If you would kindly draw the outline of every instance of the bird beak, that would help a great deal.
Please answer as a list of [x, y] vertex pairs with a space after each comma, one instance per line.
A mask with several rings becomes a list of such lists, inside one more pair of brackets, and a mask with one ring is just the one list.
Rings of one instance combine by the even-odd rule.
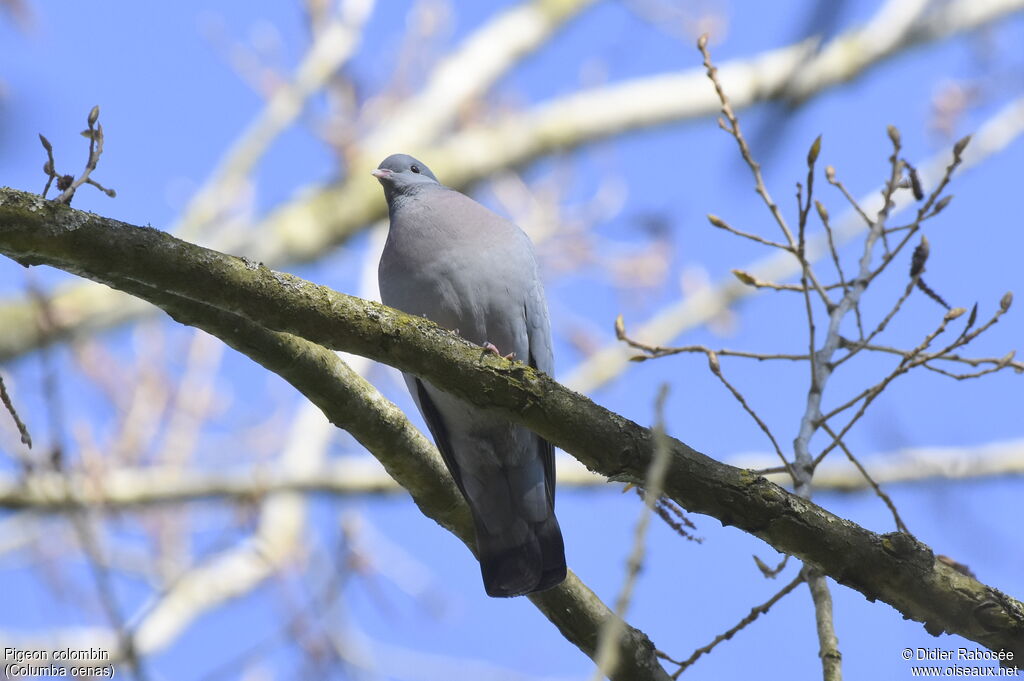
[[371, 172], [372, 175], [379, 180], [383, 180], [393, 175], [393, 171], [389, 169], [378, 168]]

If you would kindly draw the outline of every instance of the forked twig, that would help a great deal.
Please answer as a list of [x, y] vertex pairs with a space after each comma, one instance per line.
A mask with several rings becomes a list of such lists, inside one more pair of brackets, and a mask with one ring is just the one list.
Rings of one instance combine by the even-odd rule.
[[94, 105], [87, 118], [88, 128], [80, 134], [89, 139], [89, 153], [85, 167], [81, 175], [76, 178], [69, 174], [59, 174], [56, 170], [52, 145], [46, 137], [39, 133], [40, 141], [47, 153], [47, 160], [42, 168], [47, 177], [47, 181], [41, 196], [45, 198], [52, 183], [56, 179], [56, 186], [62, 193], [53, 200], [62, 203], [69, 204], [78, 188], [83, 184], [89, 184], [97, 188], [111, 198], [116, 196], [115, 190], [105, 187], [90, 177], [95, 169], [103, 152], [104, 137], [102, 125], [98, 123], [99, 113], [99, 107]]

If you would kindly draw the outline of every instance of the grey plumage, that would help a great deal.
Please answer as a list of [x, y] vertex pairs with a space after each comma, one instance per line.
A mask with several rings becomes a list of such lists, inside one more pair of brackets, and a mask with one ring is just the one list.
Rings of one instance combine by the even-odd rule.
[[[378, 270], [382, 303], [414, 315], [423, 316], [477, 344], [492, 343], [502, 354], [515, 353], [516, 358], [550, 375], [554, 371], [548, 312], [531, 242], [519, 228], [458, 191], [442, 186], [427, 167], [410, 156], [398, 154], [387, 157], [373, 173], [382, 184], [389, 207], [390, 229]], [[443, 393], [419, 378], [406, 373], [405, 380], [456, 483], [472, 511], [484, 584], [490, 596], [515, 596], [549, 588], [561, 582], [566, 574], [563, 541], [554, 512], [555, 482], [553, 447], [538, 435]]]

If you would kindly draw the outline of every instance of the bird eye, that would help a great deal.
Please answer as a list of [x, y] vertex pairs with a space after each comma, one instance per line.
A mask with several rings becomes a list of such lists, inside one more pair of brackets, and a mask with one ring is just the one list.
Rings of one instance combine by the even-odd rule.
[[413, 173], [417, 173], [418, 174], [421, 172], [419, 166], [418, 166], [414, 164], [410, 168]]

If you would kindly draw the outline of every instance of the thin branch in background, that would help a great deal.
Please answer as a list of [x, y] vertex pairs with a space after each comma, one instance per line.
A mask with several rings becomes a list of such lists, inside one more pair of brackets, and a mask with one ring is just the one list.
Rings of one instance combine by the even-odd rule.
[[[973, 311], [964, 329], [956, 338], [944, 347], [932, 353], [925, 352], [935, 339], [945, 331], [949, 323], [966, 313], [965, 308], [955, 308], [947, 312], [940, 324], [914, 348], [901, 354], [903, 358], [897, 366], [879, 382], [865, 389], [851, 399], [819, 417], [820, 423], [824, 423], [837, 415], [861, 402], [861, 406], [848, 422], [814, 460], [814, 466], [818, 465], [830, 451], [836, 447], [839, 441], [865, 413], [868, 407], [874, 400], [892, 381], [916, 367], [939, 358], [953, 350], [965, 346], [994, 325], [1009, 309], [1012, 296], [1003, 295], [999, 308], [985, 324], [972, 330], [976, 313]], [[1010, 368], [1011, 353], [998, 363], [999, 369]]]
[[893, 145], [893, 151], [889, 159], [890, 163], [890, 178], [884, 185], [882, 197], [882, 204], [872, 225], [871, 230], [878, 228], [883, 245], [884, 253], [889, 253], [890, 247], [885, 227], [886, 223], [891, 211], [894, 207], [893, 194], [904, 185], [902, 180], [904, 168], [900, 153], [902, 149], [900, 132], [896, 126], [888, 125], [887, 132]]
[[[50, 412], [51, 438], [51, 454], [47, 463], [59, 477], [63, 494], [70, 504], [67, 516], [88, 563], [100, 603], [116, 635], [120, 653], [138, 681], [145, 681], [148, 677], [135, 647], [134, 639], [121, 612], [109, 573], [108, 564], [103, 556], [90, 523], [89, 508], [74, 495], [71, 472], [67, 465], [63, 430], [65, 423], [64, 405], [59, 392], [58, 371], [49, 345], [43, 345], [41, 351], [43, 366], [43, 393]], [[41, 337], [56, 333], [58, 325], [48, 296], [33, 282], [28, 286], [29, 293], [38, 306], [38, 332]], [[93, 114], [90, 114], [90, 121], [95, 122]]]
[[[755, 190], [769, 210], [786, 239], [786, 249], [798, 257], [797, 251], [800, 247], [796, 241], [779, 207], [772, 198], [763, 180], [760, 164], [754, 159], [748, 144], [741, 130], [739, 121], [733, 110], [728, 97], [725, 92], [718, 77], [718, 69], [713, 64], [707, 47], [708, 37], [705, 33], [698, 40], [697, 46], [703, 57], [703, 63], [708, 78], [713, 84], [721, 106], [721, 111], [728, 123], [719, 118], [719, 125], [735, 139], [744, 160], [748, 166], [755, 180]], [[827, 307], [831, 304], [827, 295], [809, 267], [804, 267], [804, 272]], [[747, 238], [755, 238], [751, 235]]]
[[[952, 195], [942, 196], [942, 193], [951, 180], [954, 172], [963, 164], [963, 154], [971, 140], [973, 136], [967, 135], [952, 146], [952, 159], [946, 166], [943, 174], [933, 190], [919, 207], [914, 219], [905, 231], [906, 233], [894, 249], [885, 252], [878, 266], [868, 274], [865, 280], [865, 287], [886, 269], [891, 262], [902, 250], [920, 228], [923, 222], [934, 217], [947, 207], [952, 199]], [[862, 268], [866, 271], [870, 269], [868, 264], [864, 264]], [[888, 232], [881, 224], [883, 232]]]
[[685, 661], [677, 662], [666, 656], [662, 655], [663, 659], [679, 664], [679, 668], [672, 673], [672, 678], [676, 679], [702, 656], [709, 653], [719, 644], [730, 639], [737, 633], [752, 623], [759, 617], [767, 613], [775, 604], [806, 580], [802, 571], [790, 582], [765, 602], [752, 608], [750, 612], [735, 625], [721, 634], [717, 635], [709, 644], [695, 650]]
[[829, 435], [833, 437], [848, 458], [858, 470], [870, 486], [874, 492], [886, 505], [892, 514], [898, 530], [908, 535], [913, 536], [902, 519], [895, 505], [891, 499], [881, 488], [858, 459], [849, 449], [845, 443], [833, 430], [827, 423], [823, 423], [822, 427]]
[[[803, 284], [783, 283], [772, 282], [763, 280], [744, 270], [738, 269], [732, 269], [731, 272], [739, 281], [748, 286], [758, 289], [768, 289], [780, 291], [803, 292], [807, 291], [807, 286]], [[838, 283], [823, 286], [824, 290], [844, 288], [843, 284]]]
[[[702, 346], [690, 346], [683, 348], [666, 349], [652, 348], [629, 338], [625, 330], [621, 314], [616, 320], [615, 327], [617, 337], [632, 346], [650, 353], [654, 356], [664, 356], [681, 352], [702, 352], [707, 358], [710, 370], [718, 378], [767, 436], [780, 460], [796, 481], [796, 476], [790, 468], [790, 464], [773, 434], [767, 425], [758, 415], [749, 404], [741, 392], [736, 389], [724, 376], [721, 370], [717, 352]], [[794, 359], [793, 356], [765, 356], [756, 357], [762, 359], [775, 359], [779, 358]], [[744, 352], [742, 356], [750, 357], [755, 356]], [[660, 349], [665, 351], [657, 354]]]
[[624, 342], [629, 346], [643, 351], [646, 355], [639, 355], [632, 357], [632, 361], [639, 361], [686, 353], [714, 353], [720, 356], [727, 356], [754, 359], [761, 361], [770, 360], [785, 360], [794, 361], [807, 360], [808, 356], [804, 355], [777, 353], [760, 353], [723, 349], [714, 350], [701, 345], [670, 347], [649, 345], [636, 340], [627, 335], [622, 315], [618, 315], [615, 322], [615, 332], [618, 340]]
[[104, 558], [90, 523], [89, 510], [83, 505], [79, 504], [68, 513], [68, 518], [72, 525], [87, 561], [96, 589], [98, 598], [110, 624], [116, 633], [118, 641], [118, 648], [123, 660], [132, 672], [137, 681], [145, 681], [149, 678], [135, 645], [135, 639], [120, 608], [113, 585], [108, 564]]
[[749, 233], [732, 227], [721, 218], [713, 214], [708, 214], [707, 219], [713, 226], [741, 237], [770, 247], [779, 249], [788, 252], [792, 252], [791, 247], [787, 245], [761, 237], [755, 234]]
[[[904, 292], [871, 332], [865, 337], [861, 329], [862, 340], [855, 342], [851, 342], [840, 336], [838, 347], [849, 351], [832, 363], [833, 370], [849, 360], [863, 349], [869, 347], [872, 340], [884, 331], [890, 322], [900, 310], [917, 285], [918, 277], [914, 276], [905, 288]], [[860, 309], [858, 304], [854, 309]]]
[[[276, 491], [290, 491], [335, 498], [368, 497], [397, 494], [402, 489], [371, 456], [346, 456], [297, 473], [271, 461], [257, 466], [242, 464], [223, 470], [185, 473], [162, 466], [123, 465], [102, 470], [102, 487], [97, 487], [95, 473], [79, 471], [69, 473], [76, 498], [112, 515], [167, 505], [180, 517], [185, 504], [213, 500], [231, 504], [241, 511]], [[865, 465], [879, 484], [918, 484], [939, 480], [993, 479], [1024, 475], [1024, 441], [1013, 440], [968, 447], [917, 448], [873, 454]], [[62, 496], [60, 482], [53, 473], [37, 470], [25, 475], [21, 472], [0, 474], [0, 510], [27, 511], [36, 519], [64, 512], [70, 503]], [[860, 472], [837, 460], [832, 466], [828, 461], [815, 469], [815, 489], [851, 493], [872, 489]], [[577, 488], [606, 487], [607, 477], [593, 473], [571, 457], [560, 457], [557, 462], [559, 486]], [[767, 467], [763, 464], [776, 458], [776, 453], [767, 451], [728, 458], [725, 463], [752, 471], [755, 475], [778, 476], [771, 481], [786, 485], [783, 466]], [[0, 555], [19, 549], [38, 537], [16, 513], [7, 524], [0, 523]], [[238, 539], [234, 532], [223, 541], [210, 542], [216, 549]], [[670, 500], [663, 496], [659, 503]]]
[[0, 399], [13, 419], [20, 435], [21, 442], [31, 449], [32, 445], [32, 440], [29, 432], [26, 426], [19, 416], [9, 395], [2, 375], [0, 375]]
[[[806, 406], [794, 444], [795, 467], [791, 468], [772, 437], [772, 441], [794, 480], [796, 494], [810, 499], [814, 469], [826, 452], [839, 445], [894, 515], [898, 529], [907, 530], [890, 498], [885, 495], [845, 444], [842, 437], [863, 414], [870, 402], [896, 377], [933, 356], [940, 356], [967, 343], [998, 319], [1000, 311], [984, 326], [975, 330], [976, 306], [959, 336], [936, 354], [925, 354], [934, 339], [945, 330], [947, 324], [965, 311], [959, 309], [946, 315], [942, 325], [904, 358], [889, 376], [828, 415], [822, 416], [821, 405], [827, 383], [838, 365], [832, 359], [838, 349], [847, 347], [846, 361], [885, 329], [915, 287], [945, 306], [944, 300], [920, 280], [928, 254], [928, 243], [924, 239], [911, 260], [911, 280], [904, 293], [871, 334], [865, 335], [860, 309], [861, 298], [869, 283], [892, 263], [924, 221], [938, 214], [949, 203], [950, 197], [941, 195], [960, 162], [969, 137], [953, 146], [953, 160], [930, 195], [918, 209], [917, 216], [892, 248], [885, 223], [896, 204], [895, 195], [900, 188], [911, 189], [919, 202], [925, 197], [915, 168], [905, 180], [906, 167], [901, 157], [901, 137], [897, 127], [888, 126], [888, 135], [893, 147], [889, 160], [889, 177], [883, 186], [876, 216], [872, 219], [837, 178], [833, 166], [825, 168], [826, 179], [840, 191], [868, 227], [857, 274], [849, 283], [843, 271], [826, 209], [819, 201], [816, 205], [843, 295], [835, 304], [817, 278], [808, 258], [806, 227], [813, 199], [814, 168], [821, 149], [821, 137], [815, 139], [808, 152], [806, 185], [798, 183], [796, 193], [798, 224], [796, 240], [763, 181], [760, 166], [751, 154], [707, 48], [707, 36], [697, 41], [706, 70], [721, 104], [720, 126], [735, 139], [742, 157], [754, 175], [756, 191], [785, 235], [789, 250], [800, 266], [800, 285], [795, 289], [803, 293], [808, 330], [810, 380]], [[841, 679], [842, 672], [828, 583], [824, 577], [806, 565], [802, 572], [809, 585], [814, 603], [824, 679], [831, 681]], [[834, 440], [817, 459], [810, 455], [810, 442], [816, 432], [826, 426], [827, 419], [860, 402], [860, 409], [839, 432], [827, 428]], [[811, 287], [821, 298], [828, 316], [819, 349]], [[848, 343], [839, 333], [844, 318], [851, 313], [856, 314], [860, 345]], [[769, 430], [749, 408], [740, 394], [722, 376], [716, 355], [707, 354], [712, 369], [771, 437]], [[713, 225], [744, 238], [776, 248], [781, 246], [735, 229], [716, 216], [709, 217]], [[745, 285], [763, 284], [745, 272], [734, 272]], [[875, 268], [871, 266], [877, 244], [882, 248], [882, 260]], [[662, 349], [640, 348], [652, 355]], [[793, 287], [774, 286], [782, 291]]]
[[[213, 681], [224, 678], [237, 678], [238, 670], [243, 668], [245, 663], [255, 661], [275, 652], [279, 646], [283, 646], [292, 640], [291, 632], [298, 626], [305, 613], [293, 610], [275, 629], [217, 664], [199, 677], [199, 681]], [[338, 554], [341, 559], [331, 561], [331, 569], [324, 571], [325, 579], [319, 580], [300, 579], [299, 584], [307, 590], [306, 597], [314, 615], [326, 629], [326, 634], [331, 635], [329, 624], [326, 620], [326, 610], [342, 596], [344, 586], [348, 584], [354, 575], [348, 556], [347, 545], [339, 538]], [[322, 558], [321, 551], [311, 551], [310, 562]]]
[[646, 536], [651, 514], [661, 496], [662, 487], [671, 457], [665, 429], [664, 409], [668, 394], [668, 384], [663, 384], [659, 390], [655, 403], [654, 448], [646, 474], [644, 504], [635, 528], [633, 546], [627, 562], [626, 575], [615, 604], [614, 613], [605, 619], [600, 628], [595, 656], [596, 667], [590, 681], [598, 681], [613, 674], [618, 666], [620, 653], [618, 642], [624, 631], [624, 617], [631, 601], [634, 587], [646, 553]]
[[33, 278], [29, 276], [27, 289], [28, 295], [36, 307], [36, 332], [40, 342], [39, 358], [42, 365], [41, 380], [41, 392], [49, 414], [50, 450], [46, 462], [55, 470], [59, 471], [63, 469], [63, 463], [65, 446], [63, 428], [66, 422], [64, 411], [64, 404], [59, 393], [56, 365], [53, 356], [53, 349], [44, 339], [57, 336], [60, 330], [51, 306], [50, 299]]
[[[638, 328], [636, 336], [656, 345], [666, 344], [686, 331], [707, 322], [750, 294], [748, 289], [736, 286], [734, 276], [730, 275], [699, 291], [675, 301], [651, 316]], [[972, 138], [972, 153], [965, 155], [960, 167], [964, 170], [975, 167], [1005, 148], [1024, 132], [1024, 98], [1018, 98], [982, 123]], [[628, 366], [633, 355], [616, 340], [593, 352], [565, 377], [565, 383], [577, 391], [588, 393], [621, 376]], [[775, 252], [747, 264], [742, 270], [763, 279], [780, 280], [800, 273], [800, 263], [783, 252]], [[941, 178], [950, 173], [947, 152], [943, 151], [920, 162], [920, 179], [925, 186], [938, 184]], [[851, 210], [831, 223], [836, 244], [847, 242], [864, 234], [862, 220]], [[808, 256], [816, 259], [827, 254], [827, 235], [813, 235], [809, 241]], [[861, 205], [870, 206], [880, 202], [880, 190], [869, 192], [859, 200]], [[895, 198], [898, 207], [907, 208], [913, 204], [909, 191], [905, 197], [897, 194]], [[836, 169], [826, 165], [825, 174], [831, 183]]]
[[795, 482], [798, 478], [770, 429], [748, 403], [743, 395], [724, 377], [716, 353], [712, 352], [706, 353], [710, 370], [723, 384], [768, 437], [776, 453]]
[[[845, 275], [839, 256], [834, 233], [828, 211], [820, 201], [815, 200], [815, 207], [825, 233], [829, 251], [838, 279], [838, 286], [842, 288], [844, 297], [848, 294], [850, 284]], [[859, 337], [863, 340], [864, 334], [863, 321], [859, 305], [855, 306], [854, 311]], [[830, 166], [827, 170], [832, 170]]]
[[[973, 372], [955, 373], [933, 366], [927, 362], [923, 364], [924, 368], [956, 380], [966, 380], [980, 377], [989, 374], [994, 373], [1011, 366], [1015, 366], [1018, 373], [1022, 372], [1021, 363], [1011, 361], [1015, 353], [1012, 351], [1001, 360], [993, 366]], [[942, 356], [935, 359], [947, 359]]]
[[829, 214], [825, 206], [820, 201], [816, 200], [814, 202], [816, 210], [827, 238], [829, 250], [839, 281], [839, 285], [845, 292], [849, 285], [845, 276], [838, 252], [830, 220]]
[[719, 125], [736, 140], [742, 157], [750, 169], [755, 181], [755, 190], [769, 210], [786, 239], [790, 251], [795, 252], [796, 246], [792, 233], [778, 206], [771, 197], [764, 183], [759, 164], [753, 157], [750, 148], [742, 134], [738, 120], [718, 77], [718, 69], [712, 63], [710, 54], [707, 48], [708, 40], [708, 35], [703, 33], [698, 40], [697, 45], [704, 59], [703, 63], [707, 76], [713, 84], [721, 106], [721, 112], [729, 123], [719, 118]]
[[[816, 329], [814, 309], [808, 288], [809, 273], [811, 266], [806, 256], [806, 225], [812, 199], [814, 170], [821, 144], [820, 134], [815, 140], [807, 156], [808, 173], [807, 178], [807, 193], [806, 204], [801, 204], [801, 185], [797, 184], [798, 224], [798, 247], [795, 254], [800, 263], [805, 313], [807, 318], [810, 389], [811, 393], [820, 392], [822, 388], [819, 382], [821, 376], [817, 370]], [[829, 314], [833, 313], [836, 307], [826, 296], [825, 301], [826, 309]], [[793, 478], [799, 488], [801, 482], [800, 478]], [[848, 289], [844, 289], [844, 299], [848, 293]], [[800, 461], [799, 454], [795, 460]]]
[[45, 199], [54, 179], [58, 179], [58, 188], [62, 183], [65, 187], [70, 185], [72, 179], [63, 179], [55, 172], [55, 163], [53, 155], [52, 145], [46, 137], [40, 133], [39, 138], [42, 145], [47, 153], [48, 160], [44, 163], [43, 170], [47, 177], [47, 181], [41, 194]]
[[40, 141], [47, 153], [47, 160], [44, 164], [43, 171], [47, 176], [47, 181], [41, 196], [45, 197], [53, 181], [56, 180], [58, 190], [63, 192], [53, 200], [69, 205], [78, 188], [83, 184], [87, 183], [97, 188], [111, 198], [116, 196], [115, 190], [105, 187], [90, 177], [95, 169], [103, 152], [104, 136], [102, 126], [98, 123], [99, 113], [99, 107], [94, 105], [87, 118], [88, 128], [80, 134], [89, 139], [89, 153], [85, 167], [81, 175], [77, 178], [69, 174], [59, 174], [56, 170], [53, 154], [52, 145], [46, 137], [39, 133]]
[[324, 88], [326, 82], [348, 61], [360, 44], [364, 25], [374, 7], [375, 0], [346, 0], [333, 15], [326, 15], [324, 24], [317, 24], [313, 39], [293, 74], [275, 87], [261, 110], [237, 137], [220, 159], [210, 176], [189, 202], [172, 231], [188, 236], [199, 234], [222, 214], [225, 207], [236, 198], [255, 167], [271, 145], [294, 121], [302, 112], [308, 99]]
[[[1024, 368], [1023, 364], [1011, 361], [1016, 354], [1012, 351], [1000, 358], [965, 359], [951, 353], [952, 350], [964, 347], [990, 328], [1009, 310], [1012, 303], [1012, 294], [1009, 292], [1002, 297], [999, 308], [985, 324], [972, 330], [976, 318], [977, 304], [973, 307], [967, 323], [957, 338], [943, 348], [932, 353], [923, 353], [934, 339], [944, 331], [947, 324], [963, 315], [967, 311], [963, 308], [955, 308], [947, 312], [938, 328], [926, 337], [919, 346], [907, 351], [895, 351], [903, 357], [898, 368], [901, 374], [914, 367], [924, 365], [928, 362], [942, 359], [965, 362], [970, 364], [991, 363], [995, 370], [1012, 368], [1019, 374]], [[853, 402], [876, 389], [874, 387], [863, 392], [859, 398], [854, 398]], [[843, 407], [848, 409], [849, 402]], [[886, 380], [892, 380], [893, 376]]]
[[956, 308], [944, 316], [942, 321], [936, 329], [927, 335], [919, 345], [907, 353], [895, 369], [877, 383], [865, 389], [852, 398], [824, 414], [819, 414], [818, 419], [819, 425], [825, 423], [839, 414], [861, 402], [861, 406], [854, 415], [814, 460], [815, 467], [837, 446], [839, 441], [864, 414], [875, 398], [897, 377], [904, 374], [913, 367], [914, 358], [918, 357], [932, 342], [936, 337], [944, 332], [949, 322], [961, 316], [964, 312], [963, 308]]

